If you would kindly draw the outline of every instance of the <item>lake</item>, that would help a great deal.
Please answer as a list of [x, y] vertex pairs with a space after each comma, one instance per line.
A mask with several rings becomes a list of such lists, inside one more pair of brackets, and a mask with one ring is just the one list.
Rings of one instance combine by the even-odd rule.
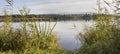
[[80, 48], [81, 44], [79, 40], [78, 41], [77, 36], [81, 31], [81, 33], [85, 31], [83, 30], [87, 27], [88, 27], [92, 26], [94, 22], [92, 21], [61, 21], [59, 22], [58, 22], [54, 30], [54, 32], [60, 39], [59, 43], [61, 47], [62, 46], [64, 49], [68, 50], [72, 50], [72, 51], [78, 48]]
[[[80, 48], [81, 44], [82, 45], [80, 41], [80, 40], [77, 39], [77, 35], [81, 32], [82, 33], [86, 31], [84, 29], [93, 25], [95, 23], [91, 20], [92, 21], [86, 21], [78, 20], [76, 21], [58, 21], [57, 24], [54, 29], [53, 32], [57, 37], [59, 40], [59, 45], [66, 50], [68, 50], [72, 51], [76, 49]], [[12, 26], [15, 28], [19, 28], [20, 27], [20, 23], [23, 23], [21, 22], [14, 22]], [[38, 23], [42, 24], [46, 23], [44, 22], [42, 21], [43, 22], [38, 22], [38, 21], [35, 23], [40, 24]], [[57, 22], [51, 22], [50, 21], [51, 26], [55, 24]], [[4, 23], [2, 22], [0, 24], [1, 25]], [[46, 22], [47, 23], [48, 23], [50, 22]]]

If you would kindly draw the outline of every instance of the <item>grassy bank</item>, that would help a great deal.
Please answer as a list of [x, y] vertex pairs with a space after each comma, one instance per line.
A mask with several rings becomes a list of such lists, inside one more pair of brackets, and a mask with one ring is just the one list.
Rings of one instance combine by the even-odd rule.
[[[104, 17], [100, 15], [98, 15], [98, 18], [96, 24], [95, 23], [94, 27], [87, 29], [86, 28], [86, 32], [83, 34], [84, 33], [80, 33], [78, 37], [79, 37], [79, 39], [82, 43], [82, 47], [75, 53], [78, 54], [120, 54], [120, 23], [119, 12], [120, 14], [118, 7], [119, 9], [119, 4], [114, 3], [117, 2], [117, 0], [112, 1], [113, 3], [108, 3], [107, 1], [103, 0], [109, 7], [116, 8], [111, 10], [115, 11], [113, 12], [115, 16], [116, 14], [117, 16], [118, 17], [114, 16], [112, 17], [108, 16], [104, 16]], [[101, 8], [100, 3], [100, 1], [98, 0], [98, 13], [102, 13], [103, 8]], [[115, 4], [116, 4], [115, 6], [111, 6], [111, 5]]]
[[[36, 21], [37, 20], [34, 16], [33, 19], [27, 20], [26, 18], [28, 15], [30, 11], [23, 7], [24, 8], [20, 10], [21, 15], [24, 22], [22, 22], [19, 28], [13, 28], [12, 24], [15, 19], [13, 21], [13, 17], [12, 16], [8, 16], [6, 12], [5, 11], [5, 16], [3, 21], [4, 21], [2, 26], [0, 28], [0, 54], [120, 54], [120, 22], [119, 17], [113, 16], [106, 16], [108, 15], [102, 16], [101, 14], [97, 16], [97, 20], [95, 26], [87, 29], [86, 29], [85, 33], [80, 33], [78, 36], [79, 40], [82, 42], [82, 46], [77, 51], [73, 52], [68, 52], [64, 50], [58, 45], [58, 41], [59, 41], [56, 37], [53, 32], [52, 32], [57, 23], [51, 26], [49, 22], [48, 24], [46, 23], [42, 24], [42, 25], [38, 23], [37, 25]], [[13, 0], [6, 0], [8, 3], [12, 11], [13, 11]], [[99, 6], [101, 5], [97, 5], [100, 7], [98, 7], [99, 11], [98, 12], [102, 13], [101, 10], [103, 9]], [[28, 23], [25, 21], [29, 21], [30, 22]], [[30, 20], [31, 20], [33, 21], [31, 23]], [[98, 4], [100, 4], [99, 2]], [[35, 18], [36, 20], [34, 20]]]
[[96, 26], [95, 24], [96, 27], [85, 30], [87, 31], [83, 34], [79, 34], [79, 39], [82, 41], [83, 45], [77, 52], [77, 54], [119, 54], [120, 52], [120, 26], [119, 28], [120, 22], [119, 24], [120, 21], [119, 20], [115, 22], [112, 22], [108, 20], [106, 20], [102, 21], [104, 20], [97, 22]]
[[[6, 9], [2, 12], [4, 12], [4, 18], [0, 19], [3, 21], [3, 25], [1, 26], [0, 27], [0, 54], [66, 54], [67, 52], [62, 49], [61, 48], [58, 44], [58, 40], [54, 34], [52, 33], [54, 32], [52, 32], [57, 23], [55, 23], [55, 24], [51, 26], [49, 22], [48, 24], [46, 23], [42, 24], [42, 25], [38, 23], [36, 23], [36, 20], [40, 20], [42, 19], [38, 19], [34, 17], [33, 17], [30, 19], [27, 18], [27, 17], [29, 14], [30, 10], [25, 7], [21, 8], [19, 11], [21, 15], [19, 15], [23, 18], [21, 19], [13, 19], [13, 15], [12, 17], [13, 11], [13, 4], [14, 0], [5, 0], [8, 4], [7, 8], [8, 7], [11, 9]], [[22, 24], [18, 27], [20, 28], [13, 28], [12, 24], [15, 20], [16, 21], [18, 20], [22, 20], [25, 21], [20, 23]], [[27, 21], [30, 21], [28, 22], [30, 23], [25, 22]], [[6, 11], [10, 10], [9, 11], [9, 12]], [[32, 22], [30, 22], [31, 21], [32, 19]]]
[[[3, 54], [59, 54], [63, 53], [62, 54], [66, 53], [58, 44], [58, 40], [54, 34], [52, 32], [54, 28], [57, 23], [55, 23], [55, 24], [51, 26], [50, 23], [46, 24], [48, 23], [41, 24], [43, 25], [39, 24], [36, 24], [36, 22], [30, 22], [32, 23], [28, 22], [30, 23], [25, 22], [21, 23], [20, 27], [18, 28], [13, 28], [12, 25], [12, 20], [6, 20], [0, 28], [0, 53]], [[7, 18], [5, 19], [9, 19], [11, 18]]]

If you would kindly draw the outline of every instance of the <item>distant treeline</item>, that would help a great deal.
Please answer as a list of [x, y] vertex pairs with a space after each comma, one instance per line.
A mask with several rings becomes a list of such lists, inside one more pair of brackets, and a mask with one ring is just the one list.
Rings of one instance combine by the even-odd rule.
[[[36, 15], [33, 14], [29, 15], [24, 15], [26, 16], [18, 15], [11, 15], [13, 19], [14, 19], [18, 18], [16, 19], [21, 18], [28, 18], [29, 19], [36, 18], [41, 19], [39, 18], [44, 19], [49, 19], [55, 21], [57, 20], [60, 21], [75, 20], [92, 20], [90, 19], [95, 20], [96, 20], [98, 16], [112, 16], [112, 15], [98, 14], [69, 14], [65, 15], [55, 14], [50, 14]], [[4, 19], [6, 17], [4, 16], [0, 16], [1, 19]]]

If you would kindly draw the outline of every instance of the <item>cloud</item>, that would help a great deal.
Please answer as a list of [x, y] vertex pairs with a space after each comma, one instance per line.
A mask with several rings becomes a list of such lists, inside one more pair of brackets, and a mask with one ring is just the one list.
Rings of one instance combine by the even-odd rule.
[[[94, 12], [96, 11], [92, 9], [95, 8], [97, 8], [96, 1], [98, 0], [15, 0], [14, 3], [14, 13], [16, 14], [20, 12], [18, 10], [24, 6], [25, 6], [31, 9], [31, 14], [52, 14], [50, 13], [57, 14], [64, 14], [62, 13], [66, 14], [64, 13], [69, 14], [74, 13], [72, 14], [76, 13], [74, 14], [78, 13], [89, 12]], [[7, 3], [3, 0], [1, 0], [0, 5], [1, 6], [0, 9], [0, 14], [2, 14], [2, 10]], [[105, 3], [101, 1], [102, 5], [103, 6], [107, 6], [104, 4]], [[110, 2], [113, 0], [105, 0]]]
[[[42, 13], [44, 14], [51, 13], [75, 13], [88, 12], [93, 12], [93, 9], [96, 5], [95, 6], [96, 2], [95, 0], [90, 1], [88, 0], [83, 0], [85, 1], [81, 0], [55, 0], [57, 1], [54, 0], [54, 2], [55, 3], [46, 3], [42, 4], [38, 3], [35, 3], [28, 7], [33, 11], [30, 12], [35, 13], [40, 13], [38, 14]], [[53, 1], [53, 0], [52, 0], [52, 1]]]
[[14, 3], [14, 11], [15, 9], [14, 13], [16, 14], [20, 12], [18, 10], [24, 6], [24, 5], [30, 9], [31, 9], [31, 14], [52, 14], [50, 13], [55, 14], [64, 14], [62, 13], [66, 14], [64, 13], [69, 14], [70, 14], [74, 13], [72, 14], [76, 13], [74, 14], [78, 13], [89, 12], [93, 12], [94, 10], [92, 9], [96, 7], [96, 0], [15, 0]]

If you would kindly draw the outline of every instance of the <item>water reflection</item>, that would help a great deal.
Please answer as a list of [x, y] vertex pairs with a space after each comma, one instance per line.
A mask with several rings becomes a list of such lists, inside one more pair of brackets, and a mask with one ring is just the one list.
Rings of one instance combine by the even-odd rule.
[[[87, 27], [91, 26], [93, 23], [93, 21], [67, 21], [63, 22], [58, 22], [54, 30], [54, 32], [60, 39], [60, 43], [59, 41], [60, 45], [61, 46], [65, 49], [70, 50], [74, 50], [80, 47], [81, 45], [80, 41], [78, 40], [76, 36], [77, 36], [77, 34], [81, 33], [79, 32], [84, 32], [84, 28]], [[74, 23], [75, 25], [77, 27], [74, 27]]]

